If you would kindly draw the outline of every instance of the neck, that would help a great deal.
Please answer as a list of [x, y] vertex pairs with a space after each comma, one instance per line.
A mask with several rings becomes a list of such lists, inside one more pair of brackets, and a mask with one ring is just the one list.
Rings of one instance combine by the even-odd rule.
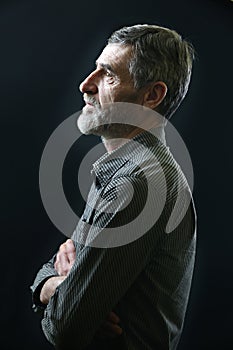
[[103, 136], [102, 139], [102, 141], [108, 153], [112, 152], [113, 151], [121, 146], [127, 142], [138, 134], [144, 131], [143, 129], [139, 128], [135, 128], [129, 133], [117, 138], [108, 138]]

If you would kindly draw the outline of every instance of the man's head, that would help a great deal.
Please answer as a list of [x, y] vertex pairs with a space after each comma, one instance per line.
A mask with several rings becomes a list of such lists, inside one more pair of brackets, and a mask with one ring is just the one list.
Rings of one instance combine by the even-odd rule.
[[[96, 133], [102, 135], [111, 129], [110, 124], [103, 112], [104, 105], [116, 102], [126, 102], [135, 103], [147, 107], [156, 111], [169, 119], [178, 107], [185, 96], [189, 85], [191, 74], [194, 51], [190, 43], [182, 39], [180, 35], [170, 29], [153, 25], [134, 25], [136, 26], [124, 27], [114, 32], [108, 40], [108, 43], [99, 57], [96, 62], [96, 70], [89, 75], [80, 86], [80, 90], [84, 93], [84, 97], [86, 104], [80, 117], [79, 125], [81, 130], [85, 133]], [[95, 127], [97, 119], [107, 123], [108, 127]]]

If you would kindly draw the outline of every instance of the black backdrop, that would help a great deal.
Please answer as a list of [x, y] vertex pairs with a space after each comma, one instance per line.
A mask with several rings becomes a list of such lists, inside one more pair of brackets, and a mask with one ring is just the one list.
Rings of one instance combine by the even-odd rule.
[[[183, 104], [173, 117], [172, 122], [182, 136], [190, 152], [194, 169], [194, 194], [198, 217], [198, 242], [197, 259], [190, 300], [183, 334], [178, 350], [233, 349], [233, 307], [232, 253], [233, 235], [232, 214], [232, 137], [233, 131], [232, 124], [232, 27], [233, 3], [229, 0], [216, 1], [204, 0], [150, 0], [144, 1], [120, 0], [113, 2], [102, 0], [97, 1], [57, 0], [9, 0], [0, 2], [0, 33], [1, 149], [1, 305], [1, 349], [48, 350], [52, 348], [41, 332], [39, 319], [32, 313], [29, 287], [40, 265], [49, 258], [65, 237], [53, 226], [44, 209], [40, 197], [38, 178], [40, 159], [45, 144], [51, 133], [62, 121], [82, 107], [82, 99], [78, 89], [79, 83], [93, 69], [94, 62], [112, 31], [124, 25], [139, 23], [155, 23], [173, 28], [180, 32], [194, 44], [199, 58], [195, 62], [191, 88]], [[80, 201], [73, 169], [76, 165], [73, 159], [66, 162], [65, 188], [73, 206], [79, 211]], [[99, 142], [94, 136], [83, 141], [82, 152], [89, 146]]]

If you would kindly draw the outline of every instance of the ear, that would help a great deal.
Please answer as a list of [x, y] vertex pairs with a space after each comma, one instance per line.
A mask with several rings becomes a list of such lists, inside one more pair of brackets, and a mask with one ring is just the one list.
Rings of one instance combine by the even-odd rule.
[[144, 97], [143, 105], [146, 107], [153, 109], [154, 109], [162, 102], [166, 95], [167, 91], [167, 85], [163, 82], [161, 81], [157, 81], [159, 82], [152, 83], [149, 87], [147, 91], [145, 92]]

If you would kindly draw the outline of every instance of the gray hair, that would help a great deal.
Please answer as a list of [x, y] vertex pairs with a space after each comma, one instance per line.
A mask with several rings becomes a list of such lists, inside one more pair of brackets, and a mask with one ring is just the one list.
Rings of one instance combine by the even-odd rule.
[[132, 57], [129, 63], [129, 71], [133, 79], [135, 88], [139, 89], [151, 82], [162, 81], [166, 84], [168, 89], [167, 94], [156, 110], [168, 119], [176, 110], [186, 95], [190, 81], [192, 68], [192, 64], [194, 57], [194, 50], [192, 44], [182, 38], [176, 31], [166, 28], [154, 25], [143, 24], [126, 27], [121, 28], [113, 33], [108, 40], [108, 44], [132, 45]]

